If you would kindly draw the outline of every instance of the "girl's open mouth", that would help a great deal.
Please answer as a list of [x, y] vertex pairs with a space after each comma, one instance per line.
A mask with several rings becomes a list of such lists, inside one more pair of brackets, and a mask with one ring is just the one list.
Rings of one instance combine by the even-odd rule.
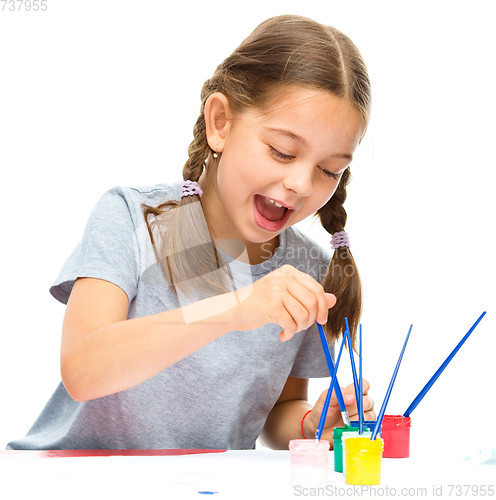
[[292, 210], [282, 206], [278, 206], [265, 197], [258, 194], [254, 196], [254, 216], [256, 224], [260, 227], [268, 231], [276, 232], [283, 228], [291, 214], [295, 210]]

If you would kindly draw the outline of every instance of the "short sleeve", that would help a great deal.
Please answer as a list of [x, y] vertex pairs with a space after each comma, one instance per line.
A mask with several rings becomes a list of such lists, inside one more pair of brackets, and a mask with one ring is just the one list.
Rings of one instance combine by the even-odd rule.
[[125, 196], [120, 188], [116, 187], [104, 193], [89, 216], [82, 238], [64, 264], [57, 278], [49, 290], [53, 297], [66, 305], [75, 281], [78, 277], [88, 277], [97, 278], [111, 282], [118, 286], [127, 294], [129, 302], [136, 296], [139, 277], [139, 254], [135, 226], [129, 206]]
[[[290, 374], [291, 377], [304, 378], [321, 378], [330, 376], [324, 352], [321, 343], [317, 327], [315, 324], [304, 333], [305, 337], [299, 349]], [[334, 359], [334, 343], [329, 346], [332, 358]]]

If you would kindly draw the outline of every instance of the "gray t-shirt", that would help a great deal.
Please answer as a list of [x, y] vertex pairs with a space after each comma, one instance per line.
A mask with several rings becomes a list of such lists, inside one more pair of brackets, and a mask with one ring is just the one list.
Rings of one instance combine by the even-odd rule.
[[[284, 343], [279, 340], [280, 325], [270, 323], [256, 330], [229, 332], [137, 386], [106, 396], [83, 402], [75, 402], [60, 383], [26, 436], [8, 443], [6, 449], [146, 449], [175, 448], [228, 449], [252, 449], [270, 411], [278, 399], [289, 376], [302, 378], [329, 377], [328, 369], [315, 325]], [[180, 199], [180, 180], [171, 184], [160, 184], [149, 187], [115, 187], [104, 193], [91, 213], [82, 238], [64, 265], [50, 292], [59, 301], [66, 304], [75, 280], [79, 277], [93, 277], [112, 282], [124, 290], [129, 300], [128, 319], [150, 315], [182, 306], [163, 274], [163, 282], [143, 277], [157, 264], [141, 208], [142, 203], [154, 206], [170, 199]], [[272, 257], [256, 266], [227, 258], [237, 287], [246, 286], [286, 263], [306, 272], [320, 282], [329, 263], [330, 253], [292, 226], [280, 234], [280, 243]]]

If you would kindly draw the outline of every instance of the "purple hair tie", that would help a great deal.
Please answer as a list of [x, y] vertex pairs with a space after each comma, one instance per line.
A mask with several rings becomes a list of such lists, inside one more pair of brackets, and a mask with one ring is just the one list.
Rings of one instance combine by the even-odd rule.
[[349, 237], [346, 231], [342, 230], [344, 231], [337, 232], [333, 234], [332, 233], [332, 237], [331, 244], [333, 249], [336, 249], [340, 247], [349, 247], [350, 245], [349, 241]]
[[185, 180], [184, 182], [184, 179], [181, 183], [181, 198], [186, 196], [197, 195], [201, 196], [203, 193], [199, 183], [195, 181]]

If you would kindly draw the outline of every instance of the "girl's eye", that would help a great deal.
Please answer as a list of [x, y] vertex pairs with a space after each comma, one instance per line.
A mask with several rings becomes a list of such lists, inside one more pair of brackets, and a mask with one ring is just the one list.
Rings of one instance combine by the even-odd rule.
[[[295, 156], [289, 155], [284, 154], [277, 150], [271, 146], [269, 146], [270, 151], [272, 155], [284, 160], [291, 160], [295, 158]], [[336, 180], [340, 180], [340, 175], [329, 171], [326, 169], [319, 167], [321, 170], [326, 176]]]
[[332, 178], [336, 180], [338, 180], [340, 179], [340, 175], [329, 171], [325, 169], [321, 168], [322, 172], [327, 176]]
[[295, 158], [295, 157], [291, 155], [287, 155], [280, 152], [271, 146], [269, 146], [271, 154], [279, 158], [286, 160], [290, 160]]

